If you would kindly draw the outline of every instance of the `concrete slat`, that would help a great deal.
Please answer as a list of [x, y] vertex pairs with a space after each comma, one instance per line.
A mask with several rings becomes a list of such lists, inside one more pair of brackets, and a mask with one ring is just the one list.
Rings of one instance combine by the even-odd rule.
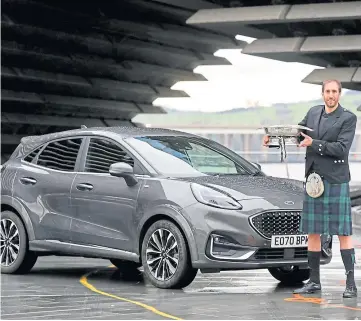
[[251, 54], [284, 53], [307, 53], [334, 52], [361, 52], [361, 35], [349, 35], [347, 36], [330, 36], [308, 37], [298, 37], [263, 39], [256, 40], [249, 44], [243, 49], [243, 53]]
[[99, 127], [104, 126], [104, 123], [99, 119], [86, 118], [64, 117], [56, 116], [40, 115], [30, 114], [6, 113], [2, 113], [1, 123], [20, 124], [40, 125], [49, 126], [53, 126], [68, 127], [70, 128], [80, 126], [82, 124], [88, 127]]
[[344, 35], [342, 36], [333, 36], [311, 37], [307, 37], [299, 51], [303, 52], [312, 53], [312, 52], [316, 53], [321, 52], [361, 52], [361, 35]]
[[209, 9], [203, 9], [199, 10], [189, 18], [187, 19], [186, 23], [192, 25], [197, 25], [215, 23], [232, 23], [255, 24], [261, 24], [275, 22], [282, 20], [285, 20], [287, 13], [290, 9], [291, 5], [275, 5], [271, 6], [264, 6], [242, 7], [231, 8]]
[[297, 21], [314, 21], [341, 20], [361, 19], [361, 1], [346, 1], [344, 2], [338, 2], [330, 3], [332, 2], [307, 4], [293, 5], [289, 11], [286, 17], [286, 22]]
[[321, 85], [324, 80], [331, 79], [337, 79], [341, 82], [343, 87], [348, 89], [357, 90], [361, 90], [361, 82], [357, 82], [353, 80], [354, 76], [356, 72], [360, 72], [360, 68], [354, 67], [347, 68], [334, 68], [316, 69], [312, 71], [309, 75], [305, 77], [302, 81], [304, 83], [316, 84]]
[[235, 23], [259, 25], [269, 23], [284, 23], [306, 21], [313, 21], [352, 20], [361, 18], [361, 1], [349, 1], [351, 2], [333, 3], [305, 4], [295, 5], [274, 5], [230, 8], [210, 9], [203, 9], [199, 10], [189, 18], [187, 19], [186, 23], [191, 25], [212, 24], [219, 23], [217, 24]]

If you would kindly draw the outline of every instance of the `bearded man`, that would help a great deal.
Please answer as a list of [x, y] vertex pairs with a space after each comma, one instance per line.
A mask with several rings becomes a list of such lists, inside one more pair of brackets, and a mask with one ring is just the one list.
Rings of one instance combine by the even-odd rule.
[[[299, 147], [306, 147], [306, 159], [305, 170], [306, 184], [304, 193], [303, 210], [301, 216], [300, 231], [308, 235], [308, 262], [310, 270], [310, 279], [303, 287], [293, 292], [298, 294], [313, 293], [321, 290], [320, 273], [321, 241], [321, 235], [337, 235], [339, 239], [341, 256], [346, 270], [346, 288], [343, 294], [344, 299], [358, 296], [354, 275], [355, 253], [352, 240], [352, 223], [351, 204], [349, 186], [350, 177], [349, 160], [349, 153], [355, 135], [357, 119], [355, 114], [341, 106], [339, 102], [341, 94], [341, 83], [337, 80], [328, 80], [323, 82], [322, 93], [324, 104], [310, 108], [306, 115], [299, 125], [307, 127], [314, 130], [301, 132]], [[269, 138], [266, 134], [263, 141], [265, 147], [269, 141]], [[312, 193], [311, 184], [317, 187]]]

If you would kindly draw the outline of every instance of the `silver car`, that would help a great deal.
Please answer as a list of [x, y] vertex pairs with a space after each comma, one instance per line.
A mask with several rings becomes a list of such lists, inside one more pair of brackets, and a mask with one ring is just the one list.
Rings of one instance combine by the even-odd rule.
[[[213, 273], [225, 270], [266, 269], [279, 281], [288, 283], [304, 281], [309, 278], [307, 259], [307, 236], [298, 232], [304, 189], [301, 181], [266, 176], [258, 165], [250, 162], [218, 143], [195, 135], [171, 130], [127, 127], [85, 128], [39, 136], [25, 137], [1, 169], [1, 273], [28, 273], [41, 255], [63, 255], [109, 259], [124, 274], [143, 266], [144, 274], [154, 286], [162, 288], [181, 288], [191, 284], [199, 269], [202, 273]], [[321, 265], [331, 261], [332, 238], [323, 235]]]

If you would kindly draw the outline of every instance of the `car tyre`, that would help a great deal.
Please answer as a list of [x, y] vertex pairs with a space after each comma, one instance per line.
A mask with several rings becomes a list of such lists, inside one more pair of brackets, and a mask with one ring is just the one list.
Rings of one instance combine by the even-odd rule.
[[[27, 233], [24, 225], [21, 219], [14, 213], [10, 211], [3, 211], [1, 214], [1, 245], [5, 245], [1, 249], [1, 274], [26, 274], [31, 270], [37, 261], [37, 254], [29, 250], [29, 243]], [[5, 260], [7, 256], [8, 261]]]
[[196, 276], [198, 269], [192, 267], [191, 262], [190, 255], [185, 238], [179, 228], [173, 222], [166, 220], [161, 220], [152, 224], [145, 234], [142, 244], [141, 256], [145, 275], [150, 282], [155, 286], [159, 288], [170, 289], [179, 289], [190, 285]]
[[268, 269], [271, 275], [282, 283], [291, 285], [292, 284], [298, 284], [309, 279], [310, 277], [310, 270], [308, 269], [300, 269], [300, 268], [296, 266], [289, 269], [285, 268], [270, 268]]

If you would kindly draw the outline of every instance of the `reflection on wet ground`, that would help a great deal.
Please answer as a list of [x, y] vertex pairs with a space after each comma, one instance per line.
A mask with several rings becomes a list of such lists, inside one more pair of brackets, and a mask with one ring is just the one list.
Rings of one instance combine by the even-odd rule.
[[[333, 261], [329, 265], [321, 267], [322, 294], [316, 294], [305, 296], [293, 296], [292, 291], [296, 286], [286, 286], [281, 284], [271, 276], [267, 270], [240, 271], [224, 272], [217, 274], [199, 274], [192, 284], [183, 290], [164, 290], [156, 288], [145, 281], [141, 271], [124, 276], [106, 260], [58, 257], [40, 258], [29, 275], [2, 275], [1, 298], [1, 318], [6, 319], [47, 319], [51, 318], [68, 319], [243, 319], [361, 319], [361, 293], [357, 299], [343, 299], [342, 295], [345, 285], [344, 267], [339, 252], [339, 244], [335, 238]], [[356, 250], [357, 265], [355, 271], [359, 292], [361, 288], [361, 246], [357, 245]], [[357, 244], [361, 244], [361, 237], [357, 237]]]

